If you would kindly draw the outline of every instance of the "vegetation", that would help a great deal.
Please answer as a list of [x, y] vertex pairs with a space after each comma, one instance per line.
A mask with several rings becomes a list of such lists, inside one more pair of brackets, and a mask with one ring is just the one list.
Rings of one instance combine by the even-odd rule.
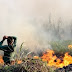
[[55, 70], [55, 69], [47, 66], [45, 62], [44, 62], [40, 59], [32, 59], [34, 58], [30, 59], [32, 58], [26, 58], [28, 59], [24, 59], [22, 64], [11, 65], [7, 65], [3, 66], [0, 68], [0, 72], [54, 72], [53, 69]]
[[60, 40], [62, 41], [51, 41], [50, 44], [52, 48], [52, 51], [53, 49], [56, 55], [61, 55], [61, 56], [65, 54], [67, 52], [69, 52], [70, 55], [72, 55], [72, 40], [62, 40], [64, 41]]
[[[20, 59], [22, 59], [22, 63], [20, 64], [15, 63], [14, 65], [4, 65], [4, 66], [0, 66], [0, 72], [55, 72], [56, 68], [55, 67], [49, 67], [49, 66], [47, 66], [47, 62], [43, 62], [41, 58], [35, 59], [32, 56], [31, 58], [28, 58], [26, 55], [28, 55], [28, 53], [27, 53], [28, 51], [25, 53], [26, 50], [22, 50], [22, 45], [23, 45], [23, 43], [21, 44], [21, 47], [20, 47], [19, 53], [17, 54], [18, 56], [17, 57], [19, 57], [18, 59], [20, 58]], [[57, 56], [64, 55], [65, 52], [71, 52], [69, 54], [72, 55], [72, 51], [71, 48], [70, 49], [68, 49], [68, 45], [72, 45], [72, 40], [63, 40], [63, 41], [52, 41], [48, 43], [51, 45], [52, 48], [55, 51], [55, 53]], [[22, 57], [22, 53], [25, 57]], [[22, 51], [24, 51], [23, 53]], [[19, 57], [19, 56], [21, 56]], [[30, 52], [29, 52], [30, 53]], [[24, 54], [25, 54], [25, 55]], [[21, 58], [20, 57], [21, 57]]]
[[[57, 24], [53, 23], [51, 19], [51, 16], [49, 16], [49, 20], [48, 23], [44, 23], [43, 26], [44, 31], [49, 34], [51, 34], [51, 40], [52, 41], [48, 42], [50, 44], [52, 51], [53, 49], [57, 57], [64, 56], [65, 53], [68, 52], [69, 52], [70, 55], [72, 55], [72, 46], [68, 46], [71, 45], [72, 45], [72, 38], [71, 40], [72, 34], [72, 23], [64, 27], [63, 25], [62, 27], [63, 23], [61, 19], [61, 17], [58, 21]], [[0, 72], [56, 72], [54, 71], [58, 68], [54, 67], [51, 67], [47, 66], [47, 62], [43, 62], [41, 58], [37, 59], [34, 59], [32, 55], [32, 57], [28, 57], [28, 55], [29, 55], [33, 52], [31, 52], [27, 49], [23, 48], [23, 43], [22, 43], [18, 52], [16, 50], [15, 53], [15, 58], [14, 56], [15, 60], [22, 60], [22, 63], [21, 64], [17, 64], [17, 62], [13, 65], [6, 65], [0, 66]], [[42, 55], [42, 51], [40, 55], [41, 57]], [[68, 28], [67, 30], [65, 29]]]

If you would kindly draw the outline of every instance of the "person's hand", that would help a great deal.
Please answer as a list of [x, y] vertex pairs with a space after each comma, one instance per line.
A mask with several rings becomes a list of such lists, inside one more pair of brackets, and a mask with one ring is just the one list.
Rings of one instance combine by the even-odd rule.
[[8, 36], [4, 36], [3, 39], [4, 40], [8, 38]]
[[8, 37], [9, 36], [5, 36], [7, 40]]

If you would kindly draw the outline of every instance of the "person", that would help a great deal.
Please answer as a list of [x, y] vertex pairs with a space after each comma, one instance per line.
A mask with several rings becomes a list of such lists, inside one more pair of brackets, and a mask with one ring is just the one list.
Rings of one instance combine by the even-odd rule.
[[[3, 59], [5, 64], [10, 64], [11, 54], [13, 53], [16, 46], [16, 44], [17, 38], [13, 36], [4, 36], [1, 42], [0, 43], [0, 50], [4, 51], [4, 54]], [[7, 38], [7, 45], [3, 45], [3, 43]]]

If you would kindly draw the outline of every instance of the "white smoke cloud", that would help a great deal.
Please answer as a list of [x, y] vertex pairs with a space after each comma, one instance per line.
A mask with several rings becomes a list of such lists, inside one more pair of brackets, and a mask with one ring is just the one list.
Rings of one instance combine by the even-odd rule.
[[52, 16], [52, 20], [57, 21], [58, 18], [61, 17], [62, 17], [63, 20], [68, 22], [69, 19], [72, 19], [72, 8], [71, 4], [72, 6], [71, 2], [72, 2], [71, 0], [0, 0], [0, 41], [4, 35], [12, 36], [16, 36], [18, 40], [17, 39], [17, 44], [19, 47], [21, 43], [24, 42], [25, 42], [26, 46], [31, 47], [29, 48], [33, 47], [32, 48], [36, 46], [38, 46], [42, 48], [42, 47], [46, 47], [47, 49], [48, 45], [48, 40], [52, 40], [51, 39], [52, 36], [50, 34], [52, 33], [49, 33], [45, 32], [41, 26], [42, 24], [43, 23], [48, 20], [50, 12]]

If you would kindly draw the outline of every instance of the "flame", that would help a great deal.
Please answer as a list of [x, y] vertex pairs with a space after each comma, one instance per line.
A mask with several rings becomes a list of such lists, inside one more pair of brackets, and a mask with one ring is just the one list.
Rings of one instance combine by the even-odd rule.
[[68, 45], [68, 49], [72, 49], [72, 45]]
[[11, 65], [14, 65], [15, 64], [15, 60], [12, 60], [11, 63]]
[[39, 59], [39, 57], [37, 56], [32, 57], [35, 59]]
[[17, 60], [12, 60], [11, 63], [11, 65], [14, 65], [15, 63], [20, 64], [22, 63], [22, 60], [21, 60], [15, 59]]
[[54, 55], [54, 51], [52, 50], [48, 50], [46, 54], [45, 52], [41, 58], [42, 58], [42, 61], [46, 61], [48, 66], [50, 66], [61, 67], [62, 68], [64, 66], [68, 66], [66, 65], [72, 64], [72, 56], [69, 55], [67, 51], [64, 55], [65, 56], [60, 58], [62, 59], [58, 58], [56, 57], [58, 56]]
[[[17, 61], [17, 64], [21, 64], [22, 62], [22, 60], [12, 60], [11, 63], [11, 65], [14, 65]], [[0, 65], [4, 65], [3, 56], [0, 56]]]
[[0, 56], [0, 65], [3, 65], [4, 63], [3, 58], [4, 57]]
[[21, 64], [22, 62], [22, 60], [18, 60], [17, 63], [17, 64]]

